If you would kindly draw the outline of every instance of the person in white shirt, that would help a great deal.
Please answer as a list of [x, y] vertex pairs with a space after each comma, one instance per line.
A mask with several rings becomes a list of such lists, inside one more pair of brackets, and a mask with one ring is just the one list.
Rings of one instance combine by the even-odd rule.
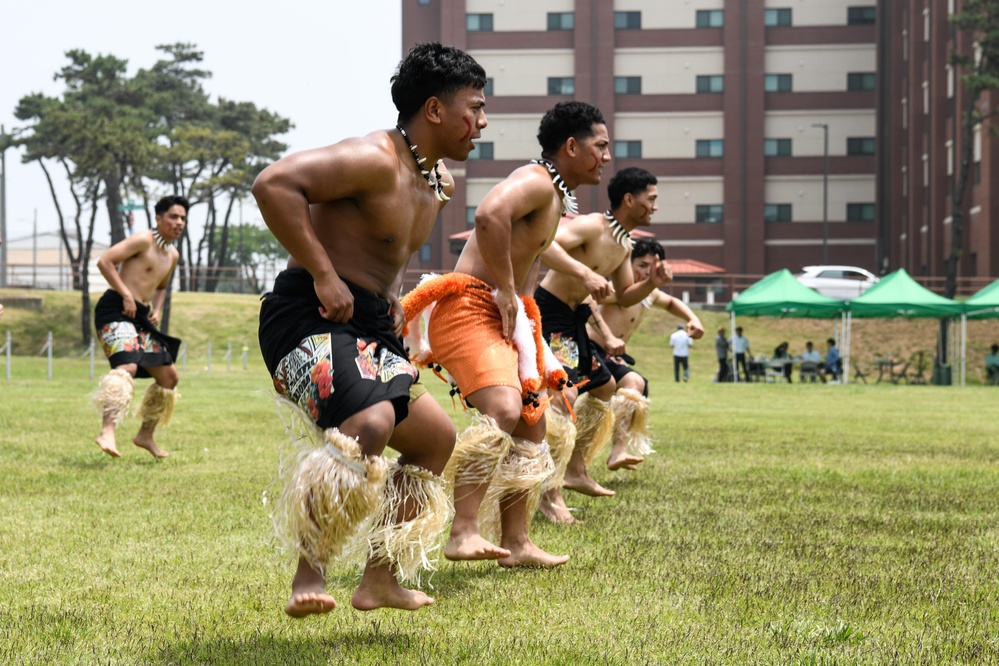
[[749, 372], [747, 368], [747, 354], [749, 353], [750, 345], [748, 338], [744, 337], [742, 327], [737, 327], [735, 336], [729, 340], [729, 344], [734, 354], [734, 374], [738, 374], [740, 366], [747, 382], [751, 381]]
[[[800, 357], [801, 367], [801, 375], [800, 380], [803, 381], [805, 376], [809, 376], [812, 382], [815, 382], [819, 367], [822, 361], [822, 357], [819, 351], [814, 349], [812, 341], [807, 341], [805, 350]], [[811, 374], [807, 371], [810, 369], [813, 370]]]
[[675, 382], [680, 382], [680, 368], [683, 367], [683, 382], [689, 381], [689, 350], [694, 341], [687, 332], [684, 325], [678, 324], [677, 329], [670, 337], [669, 343], [673, 349], [674, 371]]

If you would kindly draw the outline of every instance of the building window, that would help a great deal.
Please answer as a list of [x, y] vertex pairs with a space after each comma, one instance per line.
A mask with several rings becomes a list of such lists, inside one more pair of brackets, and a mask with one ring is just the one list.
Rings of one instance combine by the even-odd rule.
[[695, 223], [721, 223], [723, 220], [723, 205], [695, 205]]
[[640, 140], [632, 141], [619, 141], [614, 141], [614, 159], [628, 159], [626, 158], [638, 159], [642, 159], [642, 143]]
[[430, 4], [430, 0], [418, 0], [418, 4], [421, 5], [428, 5]]
[[488, 97], [493, 96], [494, 92], [494, 78], [488, 77], [485, 84], [483, 91], [484, 95]]
[[696, 28], [720, 28], [724, 26], [723, 10], [696, 10]]
[[847, 155], [874, 155], [875, 151], [875, 139], [872, 137], [852, 137], [847, 139]]
[[630, 30], [637, 29], [641, 29], [641, 12], [637, 11], [619, 11], [614, 13], [614, 25], [615, 29], [626, 29]]
[[466, 14], [466, 29], [470, 32], [489, 32], [493, 31], [493, 14], [489, 13], [482, 13], [478, 14]]
[[764, 25], [768, 27], [783, 27], [792, 25], [792, 10], [789, 8], [784, 8], [780, 9], [764, 9]]
[[420, 262], [425, 264], [430, 262], [432, 259], [432, 249], [430, 244], [427, 243], [421, 246], [420, 253]]
[[720, 93], [724, 91], [724, 77], [721, 75], [702, 75], [696, 77], [696, 93]]
[[874, 72], [852, 72], [848, 74], [847, 89], [850, 91], [871, 91], [875, 89], [875, 83], [876, 77]]
[[466, 222], [469, 227], [474, 226], [475, 222], [475, 216], [477, 208], [476, 206], [466, 206]]
[[620, 76], [614, 78], [614, 88], [615, 94], [626, 95], [640, 95], [642, 90], [641, 81], [641, 77], [630, 77]]
[[697, 158], [718, 158], [723, 157], [724, 149], [724, 140], [697, 140], [695, 147]]
[[764, 78], [764, 86], [765, 92], [792, 92], [792, 74], [766, 74]]
[[791, 204], [764, 204], [764, 220], [767, 222], [790, 222], [792, 219], [792, 208]]
[[547, 15], [547, 31], [570, 31], [574, 30], [574, 12], [549, 12]]
[[548, 77], [548, 95], [575, 95], [574, 77]]
[[875, 203], [847, 203], [847, 221], [854, 222], [869, 222], [875, 219]]
[[848, 14], [847, 21], [849, 25], [856, 25], [875, 24], [876, 20], [876, 7], [872, 6], [856, 6], [852, 7], [848, 7]]
[[783, 156], [791, 156], [791, 152], [792, 140], [788, 138], [782, 138], [780, 139], [764, 139], [764, 156], [768, 157]]
[[475, 149], [469, 153], [468, 160], [494, 160], [494, 143], [492, 142], [479, 141], [475, 143]]

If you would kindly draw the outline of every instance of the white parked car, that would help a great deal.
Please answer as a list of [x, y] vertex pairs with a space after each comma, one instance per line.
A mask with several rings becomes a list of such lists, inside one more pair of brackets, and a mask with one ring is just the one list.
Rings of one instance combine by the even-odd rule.
[[877, 276], [862, 268], [851, 266], [827, 265], [807, 266], [796, 277], [798, 281], [826, 296], [843, 300], [848, 300], [858, 297], [879, 280]]

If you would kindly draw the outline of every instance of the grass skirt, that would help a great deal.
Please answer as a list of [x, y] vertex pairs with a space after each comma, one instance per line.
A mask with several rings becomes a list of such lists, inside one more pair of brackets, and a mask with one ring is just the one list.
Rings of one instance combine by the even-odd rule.
[[493, 481], [487, 490], [478, 514], [478, 523], [480, 534], [497, 544], [501, 538], [501, 502], [511, 496], [526, 495], [528, 503], [528, 521], [537, 507], [544, 481], [553, 474], [554, 465], [546, 442], [537, 443], [523, 438], [513, 438], [513, 444], [508, 453], [501, 463]]
[[474, 418], [473, 423], [460, 433], [456, 440], [455, 447], [444, 471], [445, 478], [456, 488], [467, 485], [478, 485], [490, 482], [501, 462], [506, 456], [513, 443], [510, 435], [501, 430], [491, 416], [479, 415]]
[[137, 411], [136, 416], [145, 424], [149, 424], [155, 427], [168, 425], [172, 417], [176, 401], [180, 397], [175, 389], [166, 389], [153, 382], [147, 389]]
[[576, 446], [581, 450], [587, 467], [605, 450], [610, 443], [614, 432], [614, 416], [610, 403], [601, 400], [586, 393], [579, 396], [575, 404], [575, 408], [577, 416], [576, 429]]
[[576, 435], [576, 426], [569, 417], [558, 410], [552, 409], [547, 412], [547, 430], [546, 437], [553, 463], [553, 473], [543, 482], [543, 490], [547, 491], [556, 488], [561, 488], [567, 467], [575, 445]]
[[[368, 539], [370, 560], [377, 564], [391, 564], [400, 581], [420, 584], [421, 573], [425, 570], [433, 571], [436, 558], [435, 552], [441, 548], [445, 532], [453, 517], [453, 509], [444, 478], [436, 475], [424, 468], [412, 465], [403, 465], [393, 462], [390, 467], [391, 475], [375, 516], [373, 529]], [[403, 507], [414, 507], [416, 512], [411, 519], [399, 521], [398, 516]]]
[[92, 396], [92, 402], [102, 415], [108, 414], [112, 415], [116, 429], [122, 423], [128, 412], [133, 397], [134, 387], [134, 379], [128, 372], [119, 368], [112, 370], [101, 379], [97, 390]]
[[271, 516], [279, 540], [286, 549], [301, 556], [315, 569], [324, 573], [331, 562], [340, 555], [350, 539], [373, 513], [383, 500], [388, 463], [382, 456], [365, 456], [356, 440], [343, 434], [334, 427], [323, 432], [323, 444], [317, 447], [309, 438], [299, 437], [296, 443], [298, 450], [290, 465], [285, 465], [281, 475], [283, 486]]
[[631, 455], [644, 457], [654, 452], [651, 446], [648, 415], [649, 409], [649, 399], [633, 389], [618, 389], [610, 402], [614, 416], [614, 437], [616, 441], [627, 440], [627, 452]]

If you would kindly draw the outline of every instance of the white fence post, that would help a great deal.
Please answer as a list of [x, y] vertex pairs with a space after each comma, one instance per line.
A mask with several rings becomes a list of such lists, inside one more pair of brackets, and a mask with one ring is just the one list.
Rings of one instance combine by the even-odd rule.
[[210, 340], [207, 344], [207, 360], [206, 371], [211, 373], [212, 359], [212, 343]]
[[230, 340], [227, 344], [227, 351], [224, 358], [226, 362], [227, 372], [231, 372], [231, 366], [232, 344]]
[[249, 347], [245, 343], [242, 347], [242, 353], [241, 357], [244, 371], [248, 369], [248, 353]]
[[182, 372], [186, 373], [187, 369], [187, 347], [186, 343], [182, 343], [179, 353], [180, 358], [182, 366]]
[[89, 378], [92, 380], [94, 377], [95, 351], [95, 340], [91, 337], [90, 344], [88, 349], [89, 357]]
[[44, 351], [45, 349], [47, 352], [47, 376], [48, 380], [52, 380], [53, 375], [52, 370], [52, 357], [53, 335], [50, 330], [47, 335], [47, 340]]
[[6, 341], [3, 349], [6, 355], [6, 378], [9, 382], [11, 379], [11, 334], [9, 330], [6, 333]]

